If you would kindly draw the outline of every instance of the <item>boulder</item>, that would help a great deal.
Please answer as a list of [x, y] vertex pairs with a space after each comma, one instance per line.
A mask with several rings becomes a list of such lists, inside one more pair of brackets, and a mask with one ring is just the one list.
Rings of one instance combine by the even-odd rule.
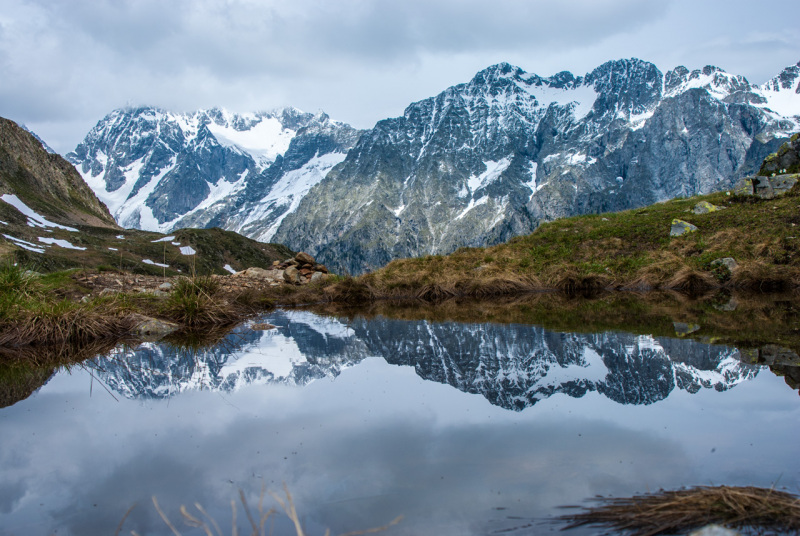
[[315, 271], [320, 272], [327, 274], [328, 272], [328, 270], [326, 266], [322, 264], [315, 264], [314, 269]]
[[284, 280], [288, 283], [293, 284], [300, 284], [300, 273], [295, 266], [289, 266], [284, 270], [283, 275]]
[[726, 267], [729, 271], [733, 271], [734, 269], [738, 267], [738, 263], [734, 259], [730, 257], [717, 259], [711, 262], [711, 266], [722, 266]]
[[310, 278], [310, 282], [315, 283], [313, 282], [321, 281], [325, 280], [328, 276], [326, 275], [328, 274], [318, 271], [312, 274]]
[[700, 326], [696, 324], [690, 323], [677, 322], [673, 322], [673, 325], [676, 335], [681, 336], [679, 337], [685, 336], [700, 330]]
[[299, 252], [295, 257], [296, 261], [301, 264], [308, 264], [313, 266], [315, 263], [315, 259], [310, 255], [304, 252]]
[[695, 205], [695, 206], [692, 210], [693, 213], [697, 215], [710, 213], [711, 212], [715, 212], [723, 209], [726, 207], [720, 207], [706, 201], [701, 201]]
[[179, 329], [180, 325], [170, 322], [164, 321], [154, 318], [138, 315], [134, 328], [130, 331], [133, 335], [151, 340], [157, 340]]
[[696, 226], [688, 222], [678, 219], [673, 219], [671, 226], [670, 235], [672, 237], [680, 236], [699, 230]]
[[276, 269], [267, 270], [256, 267], [252, 267], [245, 270], [234, 275], [240, 277], [246, 277], [251, 279], [266, 280], [280, 280], [283, 276], [282, 270]]
[[262, 268], [256, 267], [251, 267], [239, 272], [234, 275], [241, 277], [245, 277], [255, 279], [264, 279], [268, 278], [268, 271]]
[[771, 177], [754, 176], [742, 178], [736, 185], [734, 191], [737, 195], [754, 196], [768, 200], [783, 195], [791, 190], [800, 178], [800, 174], [793, 174], [789, 175], [779, 175]]

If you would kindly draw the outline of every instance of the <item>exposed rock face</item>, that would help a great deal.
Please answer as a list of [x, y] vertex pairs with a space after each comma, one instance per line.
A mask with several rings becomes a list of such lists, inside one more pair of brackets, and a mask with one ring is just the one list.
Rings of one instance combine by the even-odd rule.
[[85, 180], [108, 206], [116, 219], [122, 226], [164, 232], [183, 227], [222, 227], [267, 242], [284, 216], [295, 209], [301, 197], [333, 167], [341, 161], [360, 133], [347, 125], [333, 121], [323, 113], [313, 115], [290, 108], [253, 114], [238, 115], [217, 109], [199, 111], [189, 114], [176, 114], [154, 108], [118, 109], [102, 119], [67, 158], [76, 166]]
[[758, 176], [746, 177], [738, 182], [735, 189], [736, 195], [749, 195], [758, 197], [762, 199], [773, 199], [778, 196], [788, 193], [800, 179], [800, 174], [795, 174], [791, 175], [779, 175], [768, 177]]
[[341, 166], [337, 167], [304, 198], [299, 209], [284, 220], [273, 239], [298, 250], [308, 251], [333, 269], [359, 273], [378, 267], [395, 258], [450, 252], [462, 246], [487, 246], [533, 230], [540, 222], [578, 214], [620, 210], [731, 187], [735, 180], [756, 171], [765, 156], [776, 149], [800, 123], [800, 95], [795, 94], [794, 66], [763, 87], [753, 86], [744, 77], [731, 75], [713, 66], [694, 71], [679, 67], [664, 75], [651, 63], [634, 59], [608, 62], [582, 77], [564, 71], [547, 79], [507, 64], [496, 65], [478, 73], [470, 82], [449, 88], [439, 95], [410, 105], [402, 117], [384, 120], [362, 136]]
[[696, 226], [688, 222], [678, 219], [674, 219], [671, 224], [670, 236], [674, 237], [697, 231], [698, 229]]
[[775, 153], [773, 153], [766, 157], [760, 169], [758, 174], [762, 176], [768, 176], [784, 174], [800, 173], [800, 133], [796, 134]]
[[39, 213], [50, 218], [54, 221], [64, 224], [117, 228], [116, 224], [106, 208], [71, 165], [59, 155], [48, 152], [37, 138], [28, 131], [9, 120], [0, 117], [0, 195], [11, 194], [16, 196]]
[[451, 87], [436, 96], [410, 105], [402, 117], [383, 120], [364, 133], [328, 118], [291, 109], [241, 116], [214, 109], [183, 115], [147, 108], [115, 111], [100, 122], [69, 157], [122, 225], [165, 231], [179, 227], [222, 227], [262, 241], [274, 241], [309, 253], [337, 272], [361, 273], [399, 257], [452, 252], [459, 247], [492, 245], [532, 231], [543, 221], [580, 214], [620, 210], [731, 187], [739, 179], [757, 172], [763, 160], [800, 127], [800, 64], [789, 67], [762, 87], [712, 66], [692, 71], [680, 66], [664, 74], [651, 63], [632, 59], [608, 62], [580, 77], [564, 71], [546, 79], [505, 63], [478, 72], [470, 82]]

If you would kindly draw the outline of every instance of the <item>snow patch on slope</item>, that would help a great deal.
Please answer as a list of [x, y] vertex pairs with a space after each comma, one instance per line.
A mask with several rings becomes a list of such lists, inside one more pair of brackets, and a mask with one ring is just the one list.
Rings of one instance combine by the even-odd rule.
[[41, 216], [23, 202], [14, 194], [5, 194], [0, 197], [0, 199], [17, 209], [17, 210], [28, 218], [28, 226], [32, 227], [53, 228], [61, 229], [73, 232], [78, 232], [78, 229], [54, 223]]
[[511, 164], [511, 158], [505, 157], [498, 161], [485, 161], [484, 164], [486, 170], [478, 176], [473, 175], [468, 178], [467, 185], [469, 191], [474, 194], [478, 190], [497, 180], [502, 174]]
[[262, 220], [276, 209], [285, 206], [289, 206], [272, 224], [269, 228], [258, 235], [257, 240], [266, 242], [271, 239], [286, 216], [296, 210], [302, 199], [310, 189], [321, 181], [331, 169], [345, 159], [346, 154], [333, 152], [320, 156], [316, 156], [300, 168], [285, 173], [277, 183], [273, 186], [268, 194], [258, 202], [257, 206], [238, 227], [239, 233], [247, 225]]
[[248, 130], [239, 130], [227, 125], [219, 125], [212, 122], [207, 125], [208, 129], [222, 146], [237, 148], [252, 157], [261, 170], [265, 168], [275, 161], [276, 157], [286, 152], [292, 139], [296, 135], [296, 131], [283, 127], [278, 119], [273, 117], [266, 117]]

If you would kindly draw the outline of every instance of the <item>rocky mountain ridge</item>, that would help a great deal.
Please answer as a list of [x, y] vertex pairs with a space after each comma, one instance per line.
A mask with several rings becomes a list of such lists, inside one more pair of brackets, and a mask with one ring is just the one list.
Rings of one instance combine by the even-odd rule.
[[360, 132], [344, 124], [333, 121], [324, 113], [310, 114], [291, 108], [248, 114], [234, 114], [218, 108], [181, 114], [148, 107], [115, 110], [100, 121], [68, 157], [122, 226], [164, 232], [183, 227], [221, 227], [267, 242], [284, 216], [295, 208], [300, 198], [336, 164], [343, 159]]
[[[5, 118], [0, 118], [0, 196], [0, 215], [6, 228], [13, 221], [19, 220], [25, 224], [42, 227], [48, 226], [35, 223], [45, 218], [52, 219], [62, 227], [86, 225], [119, 229], [107, 209], [70, 164], [59, 155], [51, 153], [40, 139], [28, 130]], [[29, 208], [23, 208], [27, 215], [18, 209], [24, 206]]]
[[540, 222], [577, 214], [616, 211], [731, 187], [736, 179], [756, 171], [764, 157], [778, 148], [791, 132], [800, 129], [800, 67], [790, 67], [763, 87], [753, 86], [744, 77], [731, 75], [713, 66], [693, 71], [680, 67], [663, 74], [651, 63], [633, 59], [608, 62], [582, 77], [563, 72], [546, 79], [503, 63], [480, 72], [468, 83], [449, 88], [439, 95], [410, 105], [402, 117], [384, 120], [362, 136], [343, 163], [305, 197], [298, 210], [286, 218], [274, 239], [311, 253], [331, 267], [359, 274], [398, 258], [451, 252], [460, 247], [491, 245], [534, 230]]
[[307, 251], [336, 272], [364, 273], [397, 258], [451, 252], [460, 247], [492, 245], [534, 230], [540, 222], [578, 214], [620, 210], [731, 187], [737, 179], [756, 172], [764, 157], [776, 150], [800, 125], [800, 64], [788, 67], [762, 87], [712, 66], [691, 71], [680, 66], [663, 74], [654, 64], [636, 59], [609, 61], [581, 77], [565, 71], [546, 78], [505, 63], [482, 70], [469, 82], [451, 87], [436, 96], [409, 105], [402, 117], [383, 120], [367, 131], [357, 131], [322, 114], [306, 114], [293, 109], [238, 115], [215, 109], [182, 115], [150, 108], [118, 110], [103, 118], [69, 157], [122, 225], [164, 231], [180, 227], [222, 227], [258, 240], [282, 242], [294, 250]]
[[493, 404], [516, 412], [560, 392], [576, 398], [594, 390], [621, 404], [651, 404], [666, 398], [676, 389], [694, 393], [702, 389], [726, 390], [758, 374], [759, 367], [741, 362], [738, 350], [686, 340], [631, 335], [622, 333], [564, 334], [526, 325], [434, 323], [425, 321], [377, 320], [356, 319], [349, 323], [300, 311], [277, 311], [265, 319], [278, 327], [267, 332], [240, 327], [222, 345], [190, 355], [169, 347], [150, 343], [98, 363], [98, 374], [109, 387], [129, 398], [164, 398], [186, 390], [203, 389], [230, 391], [249, 385], [271, 383], [303, 385], [320, 378], [332, 378], [370, 356], [380, 356], [392, 365], [411, 366], [424, 379], [450, 385], [466, 393], [480, 394]]

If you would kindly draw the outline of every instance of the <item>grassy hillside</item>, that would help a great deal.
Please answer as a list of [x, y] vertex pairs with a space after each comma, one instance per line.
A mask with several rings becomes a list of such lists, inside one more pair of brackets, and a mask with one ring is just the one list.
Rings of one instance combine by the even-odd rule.
[[[432, 256], [394, 261], [383, 268], [356, 279], [362, 290], [379, 297], [412, 297], [427, 298], [508, 294], [524, 290], [553, 289], [572, 291], [600, 289], [644, 289], [663, 288], [693, 290], [723, 286], [777, 290], [788, 289], [800, 283], [800, 190], [797, 186], [784, 196], [770, 200], [724, 192], [667, 202], [629, 211], [564, 219], [542, 225], [532, 234], [515, 238], [507, 243], [487, 248], [463, 248], [448, 256]], [[677, 218], [697, 226], [698, 230], [681, 236], [670, 236], [671, 224]], [[694, 214], [693, 209], [704, 201], [721, 209], [705, 214]], [[738, 266], [731, 269], [716, 260], [733, 258]]]

